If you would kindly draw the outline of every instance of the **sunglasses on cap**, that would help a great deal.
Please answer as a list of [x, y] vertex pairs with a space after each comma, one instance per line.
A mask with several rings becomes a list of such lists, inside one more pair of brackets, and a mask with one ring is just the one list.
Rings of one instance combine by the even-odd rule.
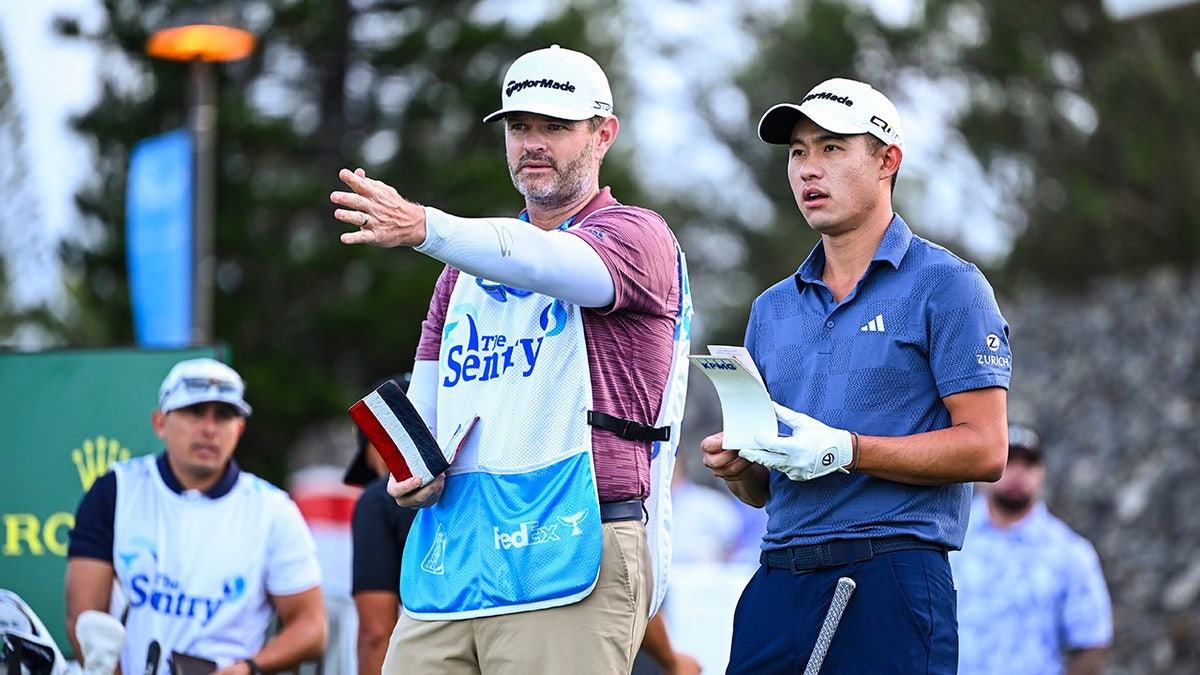
[[189, 377], [182, 379], [180, 385], [189, 393], [202, 393], [211, 391], [215, 388], [219, 393], [226, 394], [237, 394], [241, 389], [235, 384], [226, 380], [214, 378]]

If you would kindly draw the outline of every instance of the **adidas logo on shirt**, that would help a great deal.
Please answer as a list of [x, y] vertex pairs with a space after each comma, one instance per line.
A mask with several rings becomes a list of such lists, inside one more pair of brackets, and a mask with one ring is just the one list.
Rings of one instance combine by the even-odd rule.
[[880, 314], [859, 329], [860, 331], [869, 332], [884, 332], [884, 320], [882, 314]]

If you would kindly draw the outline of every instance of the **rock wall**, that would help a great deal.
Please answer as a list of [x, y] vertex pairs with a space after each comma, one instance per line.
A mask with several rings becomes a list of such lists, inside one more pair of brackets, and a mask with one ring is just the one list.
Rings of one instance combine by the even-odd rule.
[[1200, 274], [1158, 271], [1139, 279], [1102, 281], [1076, 293], [1023, 292], [999, 301], [1011, 328], [1014, 368], [1009, 400], [1009, 419], [1030, 424], [1041, 432], [1047, 453], [1047, 503], [1050, 509], [1096, 545], [1114, 603], [1115, 642], [1109, 673], [1200, 673], [1200, 291]]

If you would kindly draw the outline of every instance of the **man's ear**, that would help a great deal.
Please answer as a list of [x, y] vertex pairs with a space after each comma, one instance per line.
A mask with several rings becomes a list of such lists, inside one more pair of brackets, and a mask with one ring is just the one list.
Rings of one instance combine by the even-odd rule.
[[152, 427], [155, 433], [159, 438], [164, 440], [164, 431], [166, 420], [166, 414], [155, 408], [151, 415], [151, 421]]
[[903, 153], [902, 149], [896, 145], [889, 145], [884, 149], [883, 160], [881, 166], [881, 179], [888, 179], [897, 172], [900, 167], [902, 161]]
[[602, 159], [606, 154], [609, 148], [616, 139], [619, 129], [619, 122], [615, 116], [609, 116], [603, 120], [597, 132], [597, 156]]

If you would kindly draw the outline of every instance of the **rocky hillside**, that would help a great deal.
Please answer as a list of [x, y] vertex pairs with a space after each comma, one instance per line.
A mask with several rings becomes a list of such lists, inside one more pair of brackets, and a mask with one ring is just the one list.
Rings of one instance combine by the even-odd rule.
[[1097, 283], [1073, 295], [1026, 292], [1000, 302], [1010, 326], [1015, 368], [1009, 400], [1010, 419], [1026, 422], [1041, 431], [1047, 449], [1048, 507], [1096, 545], [1113, 598], [1116, 636], [1110, 674], [1200, 673], [1200, 275], [1161, 271], [1139, 279]]

